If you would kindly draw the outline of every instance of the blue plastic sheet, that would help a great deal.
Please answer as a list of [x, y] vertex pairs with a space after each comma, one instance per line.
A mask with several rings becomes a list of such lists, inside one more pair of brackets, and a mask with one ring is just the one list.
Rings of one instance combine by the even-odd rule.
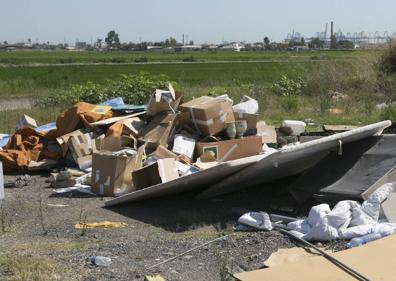
[[103, 102], [98, 105], [110, 106], [113, 107], [120, 106], [124, 105], [124, 101], [123, 101], [122, 97], [118, 97], [111, 99]]

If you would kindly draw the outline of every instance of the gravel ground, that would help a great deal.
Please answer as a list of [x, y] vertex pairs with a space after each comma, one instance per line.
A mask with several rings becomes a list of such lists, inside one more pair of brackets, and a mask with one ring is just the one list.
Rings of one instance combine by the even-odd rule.
[[[295, 246], [288, 238], [275, 231], [265, 232], [237, 233], [233, 231], [233, 225], [239, 217], [231, 211], [236, 208], [247, 208], [253, 210], [266, 210], [274, 201], [279, 209], [282, 204], [267, 193], [265, 188], [212, 200], [194, 200], [191, 194], [156, 199], [110, 208], [103, 208], [106, 198], [92, 197], [76, 193], [61, 197], [52, 195], [52, 189], [48, 188], [47, 177], [36, 175], [31, 185], [20, 188], [7, 188], [2, 217], [6, 227], [5, 232], [0, 231], [0, 257], [16, 258], [22, 262], [42, 259], [51, 263], [52, 269], [43, 279], [48, 280], [143, 280], [146, 274], [159, 274], [167, 280], [232, 280], [231, 273], [262, 268], [264, 260], [279, 248], [285, 248]], [[123, 222], [127, 224], [125, 228], [109, 229], [91, 229], [83, 231], [74, 228], [75, 224], [82, 221], [89, 222], [97, 222], [105, 220]], [[194, 247], [216, 238], [228, 234], [226, 238], [187, 254], [175, 260], [151, 269], [149, 267]], [[100, 255], [112, 258], [112, 264], [106, 268], [91, 266], [86, 262], [86, 258], [92, 255]], [[12, 279], [15, 270], [2, 264], [0, 258], [0, 279]], [[16, 176], [6, 176], [5, 181], [14, 181]]]

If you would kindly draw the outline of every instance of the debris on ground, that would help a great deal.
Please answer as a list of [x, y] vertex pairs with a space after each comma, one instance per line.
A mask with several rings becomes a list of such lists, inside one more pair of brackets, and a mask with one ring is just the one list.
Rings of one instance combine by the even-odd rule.
[[[294, 277], [296, 272], [279, 269], [287, 266], [294, 269], [295, 263], [307, 268], [307, 257], [320, 253], [321, 257], [310, 257], [320, 266], [326, 262], [323, 257], [330, 261], [323, 268], [335, 265], [364, 280], [359, 272], [372, 276], [372, 271], [363, 269], [363, 262], [349, 262], [356, 253], [371, 251], [375, 254], [384, 247], [379, 241], [391, 241], [396, 228], [395, 219], [394, 196], [396, 157], [393, 152], [395, 137], [380, 134], [392, 124], [389, 120], [361, 127], [317, 124], [312, 120], [284, 120], [278, 129], [259, 120], [259, 103], [254, 99], [245, 95], [236, 105], [229, 95], [199, 97], [188, 101], [169, 84], [167, 89], [156, 89], [145, 104], [125, 104], [121, 98], [116, 97], [101, 104], [77, 103], [60, 114], [55, 122], [39, 126], [33, 118], [23, 114], [12, 136], [1, 134], [0, 159], [5, 172], [22, 174], [5, 183], [4, 187], [15, 187], [22, 190], [9, 190], [13, 192], [26, 192], [24, 187], [36, 184], [32, 179], [32, 174], [49, 175], [47, 181], [52, 189], [50, 198], [69, 201], [45, 202], [40, 180], [36, 199], [42, 233], [51, 233], [46, 227], [44, 206], [49, 206], [55, 216], [79, 207], [79, 220], [69, 218], [65, 224], [84, 233], [79, 236], [99, 243], [106, 238], [107, 232], [128, 231], [128, 224], [118, 217], [100, 217], [82, 203], [77, 207], [70, 198], [78, 198], [83, 202], [89, 198], [107, 207], [165, 196], [164, 201], [173, 200], [182, 193], [200, 199], [207, 199], [220, 210], [223, 206], [223, 198], [211, 199], [226, 194], [243, 197], [247, 189], [287, 179], [292, 183], [264, 197], [270, 198], [271, 208], [280, 211], [294, 212], [311, 209], [298, 218], [250, 210], [240, 217], [233, 232], [195, 241], [193, 245], [186, 244], [181, 248], [160, 255], [150, 253], [157, 245], [139, 250], [150, 257], [138, 265], [147, 272], [135, 273], [140, 278], [155, 268], [163, 269], [168, 265], [173, 275], [180, 273], [169, 264], [182, 258], [186, 261], [193, 258], [192, 252], [207, 252], [214, 248], [217, 256], [224, 258], [229, 254], [221, 248], [231, 242], [236, 249], [241, 244], [259, 244], [274, 238], [277, 242], [269, 246], [264, 255], [258, 245], [248, 259], [257, 268], [265, 264], [270, 270], [234, 275], [241, 280], [259, 280], [265, 275], [271, 276], [272, 269], [283, 278], [288, 274]], [[161, 214], [161, 204], [155, 201], [146, 215], [125, 211], [129, 206], [105, 209], [123, 215], [133, 213], [136, 219], [157, 227]], [[334, 257], [308, 241], [331, 243], [335, 241], [352, 250], [337, 252]], [[223, 260], [224, 266], [220, 275], [227, 279], [235, 273], [252, 269], [241, 262], [234, 266]], [[111, 258], [92, 255], [86, 260], [92, 265], [107, 267], [112, 263]], [[190, 218], [171, 219], [175, 233], [187, 228]], [[279, 249], [279, 244], [293, 247], [293, 243], [313, 249], [312, 254], [301, 248]], [[146, 275], [144, 280], [165, 280], [161, 275]], [[306, 129], [313, 124], [322, 130], [316, 134]], [[181, 201], [174, 201], [173, 214], [189, 207], [177, 209]], [[2, 202], [1, 218], [2, 230], [6, 216]], [[147, 240], [152, 233], [139, 233], [141, 240]], [[289, 202], [278, 202], [277, 197], [288, 196]], [[100, 233], [85, 236], [87, 229]], [[132, 248], [138, 248], [139, 241], [127, 241], [133, 244]], [[101, 254], [119, 258], [110, 251]], [[242, 231], [248, 238], [236, 237]], [[108, 245], [102, 244], [98, 248], [106, 250]], [[113, 228], [118, 230], [106, 231], [100, 228]], [[210, 224], [212, 220], [208, 219], [202, 225]], [[335, 270], [336, 279], [342, 274]], [[322, 272], [316, 272], [312, 276], [318, 277]], [[138, 258], [124, 263], [137, 262]], [[95, 252], [88, 252], [83, 259]], [[0, 200], [4, 194], [0, 188]], [[204, 263], [198, 269], [204, 271]]]
[[126, 223], [120, 222], [102, 221], [103, 222], [84, 223], [79, 223], [75, 225], [75, 228], [78, 229], [83, 229], [102, 228], [119, 228], [126, 227], [127, 225]]

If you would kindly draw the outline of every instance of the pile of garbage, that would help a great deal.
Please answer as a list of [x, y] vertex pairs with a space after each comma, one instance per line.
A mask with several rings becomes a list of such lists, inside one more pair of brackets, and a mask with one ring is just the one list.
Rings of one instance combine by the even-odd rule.
[[63, 112], [54, 123], [38, 127], [34, 119], [25, 114], [18, 123], [16, 133], [11, 136], [3, 135], [0, 141], [0, 158], [6, 171], [32, 171], [58, 169], [51, 177], [52, 186], [60, 192], [76, 189], [83, 190], [106, 196], [115, 196], [142, 189], [198, 172], [228, 161], [275, 151], [281, 146], [297, 142], [299, 136], [305, 129], [305, 123], [298, 121], [285, 121], [282, 128], [278, 130], [262, 121], [258, 121], [258, 102], [245, 95], [237, 105], [226, 95], [215, 97], [204, 96], [182, 103], [183, 96], [170, 85], [168, 89], [155, 91], [146, 105], [125, 105], [121, 98], [116, 98], [98, 105], [80, 102]]

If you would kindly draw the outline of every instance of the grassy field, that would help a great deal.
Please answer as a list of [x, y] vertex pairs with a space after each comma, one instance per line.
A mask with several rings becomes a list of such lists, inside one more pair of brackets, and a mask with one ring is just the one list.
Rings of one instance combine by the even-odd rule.
[[[377, 86], [379, 83], [373, 63], [379, 55], [378, 51], [361, 51], [281, 52], [218, 52], [214, 53], [202, 52], [179, 53], [143, 52], [37, 52], [30, 51], [0, 52], [0, 84], [0, 97], [5, 98], [50, 96], [56, 93], [67, 91], [74, 85], [83, 84], [89, 81], [105, 85], [107, 79], [119, 79], [122, 74], [135, 74], [143, 71], [152, 74], [166, 74], [172, 80], [177, 82], [188, 98], [207, 94], [214, 91], [227, 93], [237, 101], [244, 93], [253, 96], [260, 102], [260, 116], [270, 123], [279, 124], [284, 118], [302, 119], [311, 118], [319, 122], [361, 124], [369, 123], [381, 119], [381, 112], [374, 108], [375, 103], [385, 102], [387, 98]], [[293, 79], [300, 76], [308, 82], [309, 86], [299, 98], [297, 110], [288, 110], [284, 105], [286, 99], [272, 94], [271, 87], [283, 74]], [[62, 107], [57, 106], [46, 110], [38, 108], [0, 112], [0, 128], [2, 132], [12, 132], [16, 121], [22, 113], [30, 114], [42, 123], [54, 120]], [[336, 107], [342, 111], [338, 114], [332, 114], [322, 109], [323, 101], [330, 90], [348, 94], [348, 99], [340, 102], [331, 102], [330, 107]], [[122, 63], [104, 64], [120, 57], [120, 62], [133, 62], [141, 57], [146, 57], [149, 62], [162, 62], [143, 64], [126, 64]], [[177, 63], [189, 56], [204, 63]], [[72, 63], [84, 63], [83, 65]], [[395, 77], [390, 80], [396, 81]]]
[[316, 51], [302, 52], [298, 53], [294, 52], [276, 51], [235, 52], [231, 51], [205, 52], [200, 51], [190, 52], [143, 51], [139, 52], [128, 52], [118, 51], [104, 52], [88, 51], [84, 52], [72, 51], [0, 51], [0, 65], [43, 64], [57, 64], [80, 63], [129, 63], [138, 62], [144, 60], [148, 62], [180, 62], [184, 60], [192, 60], [200, 62], [211, 61], [263, 61], [284, 60], [288, 61], [293, 60], [316, 60], [339, 59], [343, 60], [360, 58], [370, 53], [375, 53], [378, 51], [334, 51], [330, 52]]

